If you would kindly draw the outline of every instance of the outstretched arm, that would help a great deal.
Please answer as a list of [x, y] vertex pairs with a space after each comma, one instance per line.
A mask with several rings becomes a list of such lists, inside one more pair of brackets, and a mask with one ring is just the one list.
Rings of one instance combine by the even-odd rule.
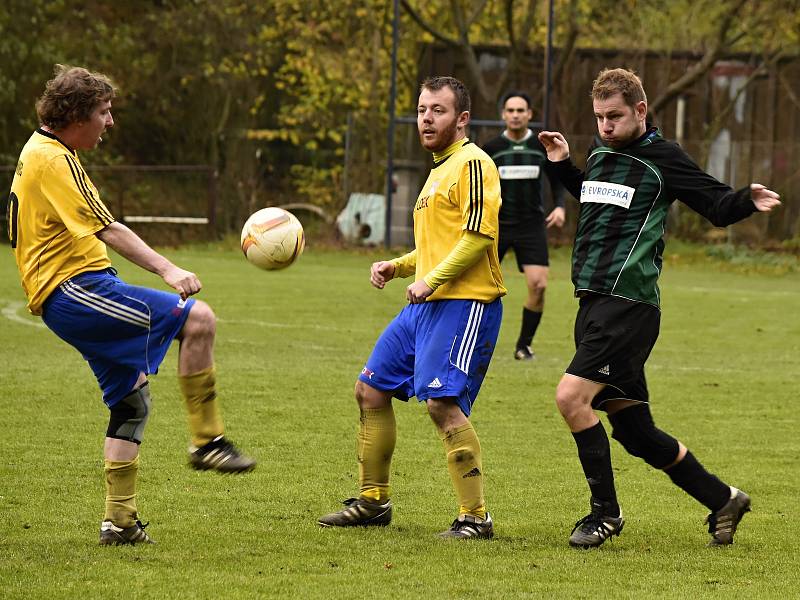
[[751, 183], [750, 187], [751, 193], [751, 198], [757, 210], [761, 212], [769, 212], [781, 204], [779, 194], [758, 183]]
[[675, 145], [664, 145], [664, 155], [659, 164], [671, 196], [678, 199], [718, 227], [724, 227], [740, 221], [758, 211], [768, 212], [780, 204], [778, 194], [762, 185], [755, 183], [737, 190], [719, 181], [704, 171], [681, 149]]
[[158, 275], [184, 299], [200, 291], [202, 287], [200, 280], [195, 274], [178, 267], [150, 247], [135, 233], [126, 226], [117, 222], [113, 222], [95, 234], [101, 240], [129, 261], [149, 271]]

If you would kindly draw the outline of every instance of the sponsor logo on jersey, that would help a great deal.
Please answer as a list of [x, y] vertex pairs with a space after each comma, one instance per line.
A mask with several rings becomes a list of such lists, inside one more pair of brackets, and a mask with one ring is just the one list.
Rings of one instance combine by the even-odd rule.
[[538, 179], [540, 176], [540, 171], [541, 169], [539, 165], [508, 165], [498, 167], [498, 171], [501, 179], [506, 180], [531, 179]]
[[431, 185], [426, 196], [420, 195], [415, 204], [414, 210], [417, 211], [428, 207], [429, 199], [434, 196], [439, 185], [440, 181], [434, 181]]
[[614, 183], [595, 181], [584, 181], [581, 187], [580, 203], [598, 203], [615, 205], [627, 209], [629, 208], [636, 188]]

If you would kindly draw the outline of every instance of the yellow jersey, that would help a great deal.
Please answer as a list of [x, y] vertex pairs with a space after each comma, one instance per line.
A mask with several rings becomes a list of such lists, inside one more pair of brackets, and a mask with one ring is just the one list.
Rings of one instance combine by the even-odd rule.
[[43, 304], [51, 292], [62, 282], [82, 272], [105, 269], [111, 265], [105, 244], [94, 235], [114, 221], [113, 216], [99, 198], [98, 192], [86, 174], [75, 151], [65, 145], [52, 133], [37, 128], [22, 150], [12, 184], [8, 207], [8, 221], [9, 235], [30, 312], [36, 315], [41, 315]]
[[461, 239], [463, 231], [470, 231], [492, 238], [492, 244], [475, 264], [437, 288], [427, 300], [466, 299], [490, 302], [506, 294], [497, 253], [498, 220], [501, 198], [499, 174], [493, 160], [475, 144], [465, 138], [458, 141], [455, 151], [445, 150], [444, 157], [434, 165], [417, 199], [413, 213], [416, 263], [415, 280], [421, 280], [445, 258]]

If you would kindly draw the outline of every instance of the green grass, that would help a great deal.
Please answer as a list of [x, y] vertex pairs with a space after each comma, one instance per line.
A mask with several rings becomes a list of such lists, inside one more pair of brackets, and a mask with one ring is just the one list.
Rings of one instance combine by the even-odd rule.
[[[497, 523], [494, 542], [444, 543], [433, 537], [454, 518], [456, 508], [440, 443], [422, 405], [397, 403], [398, 439], [392, 477], [396, 510], [392, 526], [379, 530], [321, 530], [314, 519], [356, 491], [355, 435], [358, 415], [351, 388], [379, 332], [403, 304], [403, 284], [393, 281], [382, 293], [368, 286], [368, 266], [383, 253], [309, 251], [286, 272], [263, 273], [246, 264], [239, 253], [209, 246], [166, 251], [177, 263], [197, 271], [206, 286], [201, 295], [220, 317], [216, 354], [223, 407], [230, 437], [261, 461], [255, 473], [238, 477], [194, 472], [185, 465], [187, 434], [175, 379], [176, 347], [153, 380], [154, 408], [143, 446], [138, 508], [158, 546], [100, 549], [97, 538], [103, 500], [101, 447], [108, 418], [90, 371], [77, 353], [27, 315], [10, 251], [0, 252], [0, 287], [2, 432], [0, 436], [0, 598], [710, 598], [796, 598], [800, 566], [797, 550], [799, 435], [796, 409], [800, 350], [800, 287], [797, 276], [721, 270], [720, 263], [670, 260], [662, 280], [663, 310], [661, 338], [647, 366], [656, 422], [686, 443], [709, 469], [751, 494], [754, 503], [731, 548], [707, 549], [703, 508], [671, 485], [667, 478], [612, 445], [619, 493], [628, 523], [623, 534], [597, 551], [573, 551], [565, 542], [574, 522], [586, 513], [588, 497], [573, 443], [553, 404], [554, 389], [572, 354], [571, 329], [576, 308], [569, 282], [567, 250], [555, 252], [545, 317], [536, 340], [537, 362], [520, 364], [511, 358], [524, 289], [510, 259], [504, 264], [509, 291], [499, 345], [473, 417], [483, 447], [487, 501]], [[121, 275], [132, 282], [158, 287], [157, 278], [117, 259]]]

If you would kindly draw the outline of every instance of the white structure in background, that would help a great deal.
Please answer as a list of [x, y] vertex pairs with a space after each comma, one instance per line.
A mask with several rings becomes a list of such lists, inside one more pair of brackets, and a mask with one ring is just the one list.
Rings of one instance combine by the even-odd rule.
[[386, 204], [385, 197], [379, 194], [352, 193], [343, 211], [338, 215], [336, 222], [339, 230], [345, 239], [352, 242], [365, 245], [378, 245], [384, 243], [385, 235]]

